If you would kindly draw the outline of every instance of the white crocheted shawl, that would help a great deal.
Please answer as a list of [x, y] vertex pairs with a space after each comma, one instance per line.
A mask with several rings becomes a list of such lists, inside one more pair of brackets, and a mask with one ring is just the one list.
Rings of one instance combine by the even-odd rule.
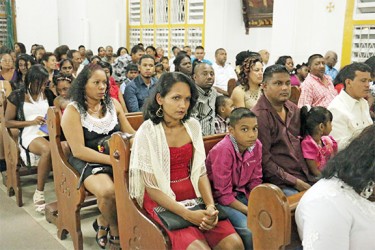
[[[142, 208], [145, 186], [158, 189], [170, 197], [175, 200], [175, 195], [170, 186], [170, 153], [164, 130], [161, 123], [156, 125], [150, 120], [146, 120], [137, 131], [133, 142], [130, 163], [130, 188], [130, 194], [132, 198], [136, 198], [138, 203]], [[194, 150], [190, 176], [197, 197], [201, 197], [198, 187], [198, 183], [200, 176], [206, 174], [205, 159], [206, 158], [201, 129], [198, 121], [193, 118], [191, 118], [183, 123], [192, 141]]]

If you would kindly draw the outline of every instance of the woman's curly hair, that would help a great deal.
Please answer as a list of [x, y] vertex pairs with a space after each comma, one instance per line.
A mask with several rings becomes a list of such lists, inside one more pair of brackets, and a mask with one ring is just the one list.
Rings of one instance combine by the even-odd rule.
[[[103, 68], [97, 64], [87, 64], [83, 69], [78, 75], [73, 82], [69, 90], [69, 95], [72, 101], [76, 101], [80, 113], [86, 115], [88, 108], [86, 101], [86, 96], [85, 87], [88, 81], [91, 77], [94, 72], [98, 70], [102, 70], [104, 72]], [[110, 95], [109, 92], [109, 82], [107, 77], [107, 85], [104, 97], [101, 101], [102, 111], [102, 115], [105, 115], [106, 111], [112, 108]]]
[[260, 56], [256, 55], [252, 55], [252, 56], [246, 58], [242, 64], [240, 70], [239, 76], [239, 80], [238, 80], [241, 86], [242, 85], [245, 89], [245, 91], [249, 90], [249, 88], [250, 88], [248, 83], [249, 79], [249, 76], [250, 72], [257, 62], [263, 63], [262, 62], [262, 60]]

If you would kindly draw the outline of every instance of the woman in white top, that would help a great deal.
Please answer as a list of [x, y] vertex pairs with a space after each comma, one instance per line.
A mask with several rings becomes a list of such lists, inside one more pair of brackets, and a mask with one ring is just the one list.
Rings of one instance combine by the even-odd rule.
[[231, 98], [233, 101], [235, 107], [245, 107], [249, 109], [254, 107], [261, 95], [261, 84], [263, 80], [263, 65], [260, 56], [257, 55], [253, 55], [247, 58], [246, 58], [241, 67], [241, 70], [239, 74], [239, 81], [240, 85], [234, 88]]
[[29, 152], [39, 156], [38, 169], [37, 187], [33, 197], [34, 204], [37, 212], [44, 213], [45, 206], [44, 191], [45, 181], [51, 169], [51, 160], [49, 142], [45, 137], [47, 135], [40, 131], [40, 127], [46, 123], [45, 117], [47, 113], [48, 107], [53, 105], [53, 94], [46, 86], [48, 79], [48, 73], [46, 69], [40, 65], [35, 65], [30, 68], [25, 77], [25, 88], [21, 88], [14, 91], [9, 95], [5, 115], [5, 126], [8, 128], [17, 128], [20, 130], [19, 143], [26, 152], [27, 160], [27, 164], [31, 165]]
[[322, 174], [323, 178], [310, 188], [302, 198], [297, 208], [295, 217], [299, 233], [302, 243], [304, 249], [317, 249], [321, 250], [336, 249], [375, 249], [375, 240], [373, 239], [375, 231], [375, 197], [374, 192], [375, 182], [375, 125], [371, 125], [364, 130], [358, 137], [354, 139], [348, 147], [338, 153], [333, 159], [328, 162], [326, 167]]

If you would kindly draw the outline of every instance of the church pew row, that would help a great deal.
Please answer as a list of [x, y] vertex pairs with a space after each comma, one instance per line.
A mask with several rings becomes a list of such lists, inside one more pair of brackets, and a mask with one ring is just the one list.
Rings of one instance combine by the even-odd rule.
[[[54, 174], [54, 182], [57, 201], [51, 203], [46, 206], [46, 220], [57, 225], [57, 235], [60, 240], [65, 239], [68, 233], [70, 234], [73, 242], [74, 249], [83, 249], [83, 240], [80, 220], [80, 208], [96, 204], [96, 198], [87, 192], [83, 185], [78, 189], [77, 188], [79, 181], [80, 175], [68, 162], [67, 150], [65, 150], [61, 141], [62, 136], [62, 132], [60, 124], [61, 120], [60, 113], [56, 108], [50, 107], [48, 111], [47, 119], [50, 141], [52, 162]], [[143, 121], [143, 117], [140, 112], [136, 114], [132, 114], [128, 117], [129, 123], [137, 129]], [[67, 149], [67, 143], [65, 147]]]
[[21, 176], [36, 174], [38, 169], [34, 166], [29, 167], [31, 168], [25, 166], [20, 158], [20, 151], [18, 145], [17, 137], [18, 136], [13, 136], [11, 129], [5, 127], [5, 118], [4, 118], [7, 101], [4, 91], [0, 91], [0, 106], [1, 132], [3, 136], [3, 142], [5, 159], [7, 167], [7, 181], [6, 183], [8, 196], [16, 195], [16, 203], [20, 208], [23, 204], [22, 197]]
[[[147, 214], [145, 210], [139, 206], [136, 200], [131, 198], [129, 192], [129, 172], [130, 150], [130, 142], [120, 133], [115, 133], [110, 140], [110, 152], [113, 169], [118, 220], [120, 242], [122, 249], [171, 249], [171, 243], [165, 230]], [[226, 135], [224, 134], [203, 137], [206, 153], [218, 142]]]

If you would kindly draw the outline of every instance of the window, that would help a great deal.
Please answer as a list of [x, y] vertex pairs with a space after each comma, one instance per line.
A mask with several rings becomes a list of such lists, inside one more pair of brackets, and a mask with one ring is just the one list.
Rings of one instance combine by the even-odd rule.
[[14, 0], [0, 0], [0, 45], [5, 45], [10, 48], [12, 49], [16, 38], [15, 37], [16, 32], [14, 18]]
[[194, 50], [196, 46], [204, 45], [204, 27], [205, 0], [128, 0], [128, 14], [129, 12], [127, 32], [128, 31], [128, 49], [141, 42], [147, 47], [151, 45], [155, 47], [161, 46], [164, 50], [168, 50], [169, 56], [171, 53], [171, 48], [174, 46], [182, 47], [188, 44]]
[[375, 56], [375, 0], [347, 0], [347, 13], [345, 21], [345, 29], [343, 42], [342, 61], [341, 65], [345, 65], [354, 62], [363, 62], [372, 56]]

